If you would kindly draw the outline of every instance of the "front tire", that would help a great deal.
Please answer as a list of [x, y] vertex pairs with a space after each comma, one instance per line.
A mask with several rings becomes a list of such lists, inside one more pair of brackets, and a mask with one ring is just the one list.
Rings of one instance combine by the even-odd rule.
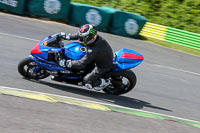
[[[125, 71], [120, 71], [112, 72], [105, 76], [110, 80], [111, 80], [111, 85], [110, 85], [104, 89], [102, 90], [108, 94], [117, 95], [119, 95], [127, 93], [133, 89], [135, 87], [137, 79], [135, 73], [133, 71], [129, 70], [123, 70]], [[125, 81], [126, 83], [123, 82]]]
[[34, 69], [37, 65], [37, 63], [29, 58], [28, 56], [27, 58], [26, 58], [19, 62], [18, 67], [18, 72], [24, 77], [28, 79], [34, 79], [38, 80], [39, 79], [43, 79], [49, 76], [50, 75], [45, 69], [41, 68], [40, 69], [37, 73], [33, 72]]

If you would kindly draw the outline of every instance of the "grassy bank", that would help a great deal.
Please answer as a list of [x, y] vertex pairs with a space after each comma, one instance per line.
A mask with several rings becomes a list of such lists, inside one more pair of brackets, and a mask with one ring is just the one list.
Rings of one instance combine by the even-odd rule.
[[191, 48], [186, 47], [172, 43], [167, 42], [154, 39], [150, 38], [146, 38], [148, 39], [145, 41], [153, 42], [151, 43], [159, 45], [170, 48], [180, 51], [181, 51], [195, 55], [200, 56], [200, 50], [196, 50]]

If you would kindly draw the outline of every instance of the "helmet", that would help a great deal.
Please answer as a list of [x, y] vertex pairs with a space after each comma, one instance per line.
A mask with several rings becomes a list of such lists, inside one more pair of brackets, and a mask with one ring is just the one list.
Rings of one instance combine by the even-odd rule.
[[81, 27], [78, 32], [80, 38], [79, 39], [80, 42], [84, 45], [89, 45], [95, 41], [97, 37], [97, 31], [94, 27], [94, 26], [90, 24], [88, 24], [81, 26]]

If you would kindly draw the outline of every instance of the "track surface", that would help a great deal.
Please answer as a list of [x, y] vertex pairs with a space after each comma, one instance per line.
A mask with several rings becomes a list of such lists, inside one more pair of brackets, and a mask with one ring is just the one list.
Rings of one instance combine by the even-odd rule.
[[[118, 50], [122, 48], [127, 48], [135, 50], [144, 55], [145, 61], [137, 68], [133, 69], [137, 75], [138, 81], [134, 91], [122, 96], [112, 96], [102, 93], [90, 91], [84, 88], [53, 82], [49, 78], [36, 83], [21, 78], [17, 71], [17, 65], [20, 60], [28, 56], [30, 51], [37, 41], [51, 34], [62, 31], [68, 33], [73, 33], [77, 31], [77, 27], [72, 27], [67, 25], [57, 24], [50, 22], [24, 18], [0, 13], [0, 60], [1, 64], [0, 71], [0, 85], [5, 86], [56, 94], [101, 102], [110, 103], [127, 107], [181, 117], [200, 121], [200, 72], [200, 57], [186, 54], [169, 49], [154, 45], [138, 40], [126, 38], [104, 33], [99, 33], [106, 38], [111, 45], [114, 51]], [[144, 132], [153, 132], [157, 131], [162, 132], [199, 132], [199, 128], [190, 127], [176, 123], [144, 118], [111, 112], [103, 112], [70, 105], [55, 104], [7, 96], [0, 95], [0, 131], [6, 132], [67, 132], [106, 132], [129, 132], [133, 131]], [[19, 37], [24, 37], [34, 39], [32, 40]], [[2, 33], [10, 34], [9, 35], [1, 34]], [[11, 36], [11, 34], [16, 36]]]

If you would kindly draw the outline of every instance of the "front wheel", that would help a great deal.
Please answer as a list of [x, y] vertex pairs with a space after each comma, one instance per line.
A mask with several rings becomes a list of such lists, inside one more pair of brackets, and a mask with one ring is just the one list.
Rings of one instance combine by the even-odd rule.
[[36, 71], [38, 72], [34, 72], [35, 68], [36, 70], [37, 64], [36, 62], [32, 60], [28, 57], [29, 58], [26, 58], [19, 62], [18, 67], [18, 72], [24, 77], [30, 79], [43, 79], [49, 76], [50, 75], [45, 69], [41, 68], [38, 68], [40, 69]]
[[107, 87], [104, 89], [102, 90], [107, 93], [107, 94], [118, 95], [124, 94], [130, 91], [135, 87], [137, 79], [136, 76], [133, 71], [129, 70], [123, 70], [125, 71], [120, 71], [112, 72], [105, 76], [111, 81], [111, 84]]

